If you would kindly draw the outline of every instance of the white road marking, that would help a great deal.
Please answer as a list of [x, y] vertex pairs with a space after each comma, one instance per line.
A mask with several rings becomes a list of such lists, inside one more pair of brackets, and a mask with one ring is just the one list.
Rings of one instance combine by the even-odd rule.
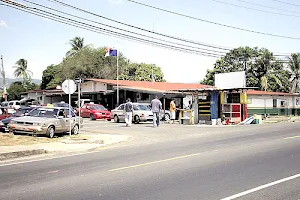
[[300, 136], [291, 136], [293, 137], [282, 138], [285, 140], [297, 138], [300, 138]]
[[242, 192], [228, 197], [221, 199], [222, 200], [232, 200], [249, 194], [266, 188], [282, 183], [288, 181], [295, 179], [300, 177], [300, 173], [289, 177], [278, 180], [264, 185], [259, 186], [255, 188]]

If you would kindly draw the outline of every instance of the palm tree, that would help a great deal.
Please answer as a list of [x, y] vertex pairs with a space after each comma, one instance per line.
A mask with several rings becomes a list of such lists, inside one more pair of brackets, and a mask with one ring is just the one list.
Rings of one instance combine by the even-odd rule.
[[267, 51], [268, 52], [264, 52], [261, 58], [258, 62], [263, 70], [263, 74], [260, 81], [261, 81], [261, 89], [262, 89], [267, 92], [269, 85], [268, 83], [270, 79], [274, 79], [278, 86], [279, 85], [281, 88], [282, 86], [281, 80], [276, 76], [276, 71], [274, 71], [274, 65], [278, 64], [280, 63], [276, 63], [276, 59], [275, 61], [272, 53]]
[[67, 57], [71, 57], [77, 54], [84, 46], [84, 38], [78, 37], [74, 37], [76, 38], [71, 39], [69, 43], [71, 46], [72, 47], [71, 50], [69, 50], [66, 54]]
[[294, 93], [300, 89], [299, 87], [300, 75], [300, 53], [293, 53], [289, 58], [288, 67], [292, 74], [292, 86], [290, 92], [290, 93]]
[[29, 79], [31, 78], [32, 73], [31, 71], [26, 68], [28, 68], [27, 64], [27, 60], [23, 59], [21, 59], [16, 62], [16, 66], [12, 67], [15, 68], [14, 75], [17, 78], [22, 77], [24, 82]]

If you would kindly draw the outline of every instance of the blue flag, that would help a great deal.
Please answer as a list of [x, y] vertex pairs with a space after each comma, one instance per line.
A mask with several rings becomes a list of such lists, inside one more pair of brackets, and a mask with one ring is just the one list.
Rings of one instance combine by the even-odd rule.
[[118, 55], [117, 51], [118, 50], [114, 49], [108, 48], [110, 49], [106, 49], [106, 52], [105, 57], [110, 56], [117, 57]]

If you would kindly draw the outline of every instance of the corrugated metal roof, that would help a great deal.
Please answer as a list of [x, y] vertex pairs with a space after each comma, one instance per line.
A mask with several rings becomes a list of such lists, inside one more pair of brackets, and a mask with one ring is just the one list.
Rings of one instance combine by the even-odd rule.
[[[125, 86], [139, 88], [144, 88], [146, 91], [146, 89], [150, 91], [152, 88], [152, 90], [163, 91], [175, 91], [189, 89], [195, 89], [193, 90], [208, 88], [215, 88], [212, 86], [204, 85], [200, 84], [180, 83], [159, 82], [136, 81], [120, 80], [119, 80], [118, 82], [119, 86]], [[115, 80], [101, 79], [84, 79], [86, 80], [104, 83], [113, 85], [117, 85], [117, 81]]]

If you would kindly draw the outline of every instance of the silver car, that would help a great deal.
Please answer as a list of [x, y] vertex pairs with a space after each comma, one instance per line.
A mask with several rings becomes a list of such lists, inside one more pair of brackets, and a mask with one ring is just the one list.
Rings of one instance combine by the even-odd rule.
[[[9, 130], [15, 133], [38, 134], [45, 134], [48, 138], [53, 138], [55, 134], [60, 133], [64, 133], [69, 131], [70, 119], [71, 119], [71, 134], [79, 134], [79, 126], [82, 127], [83, 122], [82, 118], [76, 116], [73, 111], [69, 111], [69, 108], [61, 107], [39, 107], [29, 112], [26, 116], [13, 119], [11, 121], [8, 125]], [[68, 117], [71, 113], [71, 118]]]
[[[153, 119], [153, 114], [149, 108], [145, 105], [138, 103], [133, 103], [133, 116], [132, 121], [135, 123], [150, 121], [154, 120]], [[122, 104], [115, 109], [111, 111], [111, 118], [113, 118], [115, 123], [121, 122], [125, 122], [125, 104]]]
[[[162, 110], [164, 109], [160, 110], [160, 120], [167, 121], [171, 120], [170, 119], [171, 114], [169, 110]], [[145, 105], [151, 110], [151, 104], [149, 103], [139, 103]]]

